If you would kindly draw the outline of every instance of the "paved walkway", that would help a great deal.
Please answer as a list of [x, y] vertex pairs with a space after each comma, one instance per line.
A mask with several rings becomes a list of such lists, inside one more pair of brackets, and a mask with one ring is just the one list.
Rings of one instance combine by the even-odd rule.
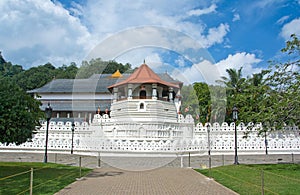
[[57, 195], [72, 195], [76, 194], [95, 195], [103, 194], [104, 195], [132, 195], [136, 194], [151, 195], [157, 194], [160, 195], [193, 195], [210, 194], [234, 195], [236, 193], [208, 178], [189, 168], [174, 168], [168, 167], [145, 171], [126, 171], [108, 167], [104, 168], [93, 169], [95, 170], [87, 176], [71, 184], [56, 194]]

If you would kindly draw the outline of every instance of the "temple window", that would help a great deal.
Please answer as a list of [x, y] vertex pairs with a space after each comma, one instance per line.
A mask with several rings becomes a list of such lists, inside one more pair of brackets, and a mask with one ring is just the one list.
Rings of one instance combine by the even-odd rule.
[[144, 109], [144, 103], [140, 103], [140, 109]]

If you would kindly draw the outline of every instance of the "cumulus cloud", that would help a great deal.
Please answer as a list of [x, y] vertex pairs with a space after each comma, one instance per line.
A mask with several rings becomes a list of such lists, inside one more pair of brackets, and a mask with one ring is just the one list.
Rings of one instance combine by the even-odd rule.
[[208, 34], [206, 36], [202, 36], [202, 40], [201, 42], [203, 43], [204, 47], [208, 48], [209, 47], [217, 43], [222, 43], [224, 39], [224, 38], [229, 31], [229, 26], [230, 25], [221, 23], [218, 27], [212, 28], [211, 27], [208, 31]]
[[218, 74], [218, 70], [215, 67], [211, 62], [207, 60], [203, 60], [202, 62], [195, 64], [194, 64], [190, 67], [178, 68], [174, 69], [171, 73], [171, 76], [183, 82], [185, 85], [192, 84], [195, 82], [203, 82], [210, 83], [210, 84], [215, 82], [215, 78], [218, 78], [219, 72]]
[[119, 62], [124, 64], [130, 62], [131, 62], [132, 68], [139, 67], [145, 60], [145, 63], [151, 67], [152, 69], [156, 69], [160, 68], [163, 64], [163, 60], [159, 54], [159, 53], [156, 48], [149, 47], [145, 47], [143, 48], [139, 48], [133, 49], [123, 53], [119, 56], [114, 59]]
[[255, 54], [245, 53], [247, 52], [240, 52], [242, 53], [237, 53], [233, 55], [231, 54], [229, 54], [227, 58], [216, 63], [216, 66], [220, 72], [220, 75], [225, 76], [227, 76], [226, 69], [232, 68], [237, 69], [238, 69], [241, 67], [243, 67], [242, 72], [244, 76], [248, 76], [254, 74], [252, 73], [257, 73], [261, 71], [261, 68], [256, 68], [253, 66], [262, 61], [261, 59], [257, 58]]
[[183, 81], [186, 84], [191, 84], [195, 82], [206, 82], [212, 84], [214, 84], [216, 80], [220, 80], [221, 76], [228, 76], [225, 70], [231, 68], [238, 69], [243, 66], [242, 73], [244, 77], [246, 77], [261, 71], [261, 68], [257, 68], [254, 66], [262, 60], [258, 58], [253, 54], [243, 52], [241, 53], [237, 53], [233, 55], [231, 54], [225, 59], [221, 60], [215, 64], [208, 60], [204, 60], [200, 63], [194, 64], [190, 67], [183, 68], [179, 68], [173, 71], [172, 74], [173, 77]]
[[298, 19], [295, 19], [288, 23], [284, 25], [281, 31], [280, 35], [286, 40], [288, 40], [289, 39], [291, 34], [293, 34], [300, 35], [300, 18], [296, 18]]
[[13, 62], [27, 66], [37, 65], [48, 62], [48, 61], [58, 65], [69, 62], [79, 60], [78, 57], [83, 57], [82, 54], [88, 46], [87, 42], [90, 36], [88, 30], [81, 23], [78, 19], [70, 15], [69, 12], [62, 8], [59, 4], [55, 4], [50, 1], [28, 0], [16, 0], [14, 1], [4, 0], [0, 7], [1, 14], [0, 19], [1, 26], [0, 31], [0, 45], [5, 54], [8, 58], [14, 58]]
[[[205, 24], [199, 20], [196, 22], [190, 21], [187, 17], [186, 13], [195, 11], [195, 7], [203, 7], [200, 2], [196, 1], [192, 3], [186, 0], [174, 1], [171, 6], [167, 1], [154, 0], [152, 1], [140, 1], [133, 4], [128, 1], [125, 1], [120, 4], [116, 1], [106, 1], [104, 4], [103, 1], [89, 0], [84, 9], [83, 21], [89, 26], [93, 35], [101, 41], [108, 37], [127, 29], [144, 26], [160, 26], [160, 27], [173, 29], [187, 34], [202, 43], [203, 42], [208, 47], [217, 43], [220, 43], [227, 34], [229, 28], [228, 24], [220, 24], [216, 27], [207, 28]], [[201, 12], [207, 14], [214, 11], [217, 5], [213, 4], [208, 8]], [[201, 14], [197, 8], [197, 14], [192, 14], [193, 16]], [[147, 36], [151, 36], [149, 33]]]
[[[147, 40], [151, 40], [155, 43], [167, 43], [172, 44], [171, 48], [178, 51], [188, 48], [195, 49], [199, 48], [199, 42], [206, 48], [223, 42], [229, 30], [229, 25], [223, 23], [215, 24], [215, 26], [208, 27], [198, 17], [197, 22], [191, 20], [192, 16], [196, 17], [204, 14], [208, 14], [216, 12], [217, 4], [208, 5], [200, 1], [178, 0], [174, 1], [171, 7], [168, 1], [155, 0], [151, 1], [144, 0], [133, 3], [129, 0], [125, 0], [120, 3], [117, 1], [108, 1], [88, 0], [79, 4], [74, 2], [69, 3], [66, 8], [57, 0], [16, 0], [12, 1], [8, 0], [2, 0], [0, 3], [0, 12], [3, 13], [0, 17], [1, 26], [0, 33], [0, 46], [4, 54], [9, 60], [27, 67], [34, 66], [48, 62], [54, 63], [56, 65], [68, 64], [72, 61], [79, 63], [98, 44], [113, 36], [119, 32], [137, 27], [152, 26], [158, 26], [164, 28], [169, 28], [188, 35], [192, 39], [187, 39], [183, 36], [178, 36], [177, 43], [170, 41], [179, 34], [164, 34], [152, 31], [145, 34], [132, 34], [125, 37], [131, 40], [120, 39], [118, 43], [114, 45], [107, 45], [107, 48], [112, 48], [117, 51], [119, 47], [124, 48], [132, 40], [138, 38], [141, 44]], [[207, 7], [203, 9], [197, 9], [200, 7]]]

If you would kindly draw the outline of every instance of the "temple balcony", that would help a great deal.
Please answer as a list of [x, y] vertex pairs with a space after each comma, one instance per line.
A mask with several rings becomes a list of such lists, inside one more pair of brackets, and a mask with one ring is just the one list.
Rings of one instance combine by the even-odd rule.
[[126, 97], [122, 97], [116, 100], [118, 101], [122, 101], [130, 99], [137, 100], [141, 100], [145, 99], [149, 100], [152, 99], [157, 100], [164, 101], [168, 102], [169, 101], [168, 97], [160, 97], [155, 99], [154, 97], [150, 96], [142, 96], [144, 97], [138, 96], [133, 96], [130, 98]]

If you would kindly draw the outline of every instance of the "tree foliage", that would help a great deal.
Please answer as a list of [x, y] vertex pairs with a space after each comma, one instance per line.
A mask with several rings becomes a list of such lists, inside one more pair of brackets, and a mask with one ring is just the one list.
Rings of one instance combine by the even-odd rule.
[[11, 62], [6, 62], [6, 61], [3, 57], [0, 51], [0, 77], [13, 77], [13, 76], [18, 74], [23, 71], [24, 71], [22, 67], [23, 66], [17, 65], [12, 65]]
[[87, 78], [93, 75], [94, 74], [112, 74], [118, 70], [122, 73], [128, 72], [132, 72], [131, 65], [128, 63], [127, 62], [124, 66], [122, 63], [118, 63], [114, 61], [104, 61], [100, 58], [96, 58], [98, 59], [93, 59], [88, 62], [87, 61], [83, 61], [81, 67], [80, 67], [77, 75], [76, 78]]
[[35, 127], [39, 125], [39, 120], [43, 117], [42, 112], [39, 107], [40, 106], [40, 102], [36, 100], [29, 95], [25, 92], [16, 84], [7, 78], [0, 78], [1, 85], [0, 86], [0, 125], [0, 142], [8, 144], [13, 143], [20, 144], [27, 141], [31, 138]]
[[[286, 47], [282, 49], [283, 54], [281, 60], [271, 62], [270, 67], [248, 77], [243, 77], [242, 72], [242, 67], [238, 69], [226, 69], [228, 77], [223, 77], [216, 82], [222, 85], [208, 85], [205, 83], [194, 83], [193, 88], [197, 97], [197, 101], [194, 97], [194, 92], [190, 92], [192, 86], [184, 86], [182, 91], [183, 97], [183, 109], [198, 102], [198, 106], [193, 109], [189, 109], [189, 113], [194, 115], [199, 114], [199, 121], [203, 123], [207, 121], [214, 122], [223, 122], [217, 120], [225, 116], [225, 122], [232, 122], [232, 109], [235, 105], [239, 110], [239, 118], [238, 122], [243, 122], [247, 124], [250, 122], [256, 123], [260, 122], [263, 123], [263, 128], [259, 130], [259, 134], [268, 132], [277, 129], [281, 129], [285, 125], [300, 125], [300, 74], [300, 43], [297, 35], [291, 35], [291, 39], [286, 42]], [[226, 97], [222, 98], [222, 90], [226, 89]], [[224, 104], [226, 108], [224, 111]]]
[[190, 114], [195, 118], [198, 114], [199, 116], [199, 104], [198, 100], [197, 95], [192, 85], [186, 85], [188, 86], [183, 86], [181, 90], [182, 98], [182, 103], [180, 112], [186, 115], [186, 114]]
[[33, 67], [25, 71], [24, 71], [13, 77], [13, 79], [21, 88], [25, 90], [29, 90], [41, 87], [50, 81], [54, 78], [55, 78], [55, 68], [52, 64], [48, 63], [47, 64], [36, 67]]
[[275, 122], [279, 124], [283, 123], [300, 125], [300, 72], [300, 42], [296, 35], [292, 34], [290, 40], [286, 42], [286, 47], [281, 50], [285, 54], [283, 62], [272, 62], [270, 71], [272, 71], [272, 75], [271, 73], [266, 80], [267, 84], [272, 88], [269, 95], [270, 101], [277, 103], [272, 107], [274, 114], [274, 119], [278, 119]]
[[[64, 65], [57, 68], [50, 63], [42, 65], [25, 70], [19, 65], [12, 65], [12, 63], [5, 60], [2, 56], [0, 51], [0, 97], [0, 142], [8, 144], [11, 143], [21, 144], [31, 138], [35, 129], [39, 124], [39, 120], [43, 117], [43, 113], [39, 107], [41, 103], [26, 93], [27, 90], [29, 90], [41, 87], [53, 79], [75, 79], [79, 69], [73, 61], [69, 66]], [[83, 67], [80, 68], [84, 74], [83, 73], [83, 78], [87, 78], [95, 73], [105, 73], [112, 74], [118, 69], [122, 72], [131, 70], [131, 65], [129, 64], [124, 65], [113, 61], [105, 62], [100, 59], [96, 59], [89, 62], [83, 62]], [[102, 65], [106, 63], [106, 67]]]

